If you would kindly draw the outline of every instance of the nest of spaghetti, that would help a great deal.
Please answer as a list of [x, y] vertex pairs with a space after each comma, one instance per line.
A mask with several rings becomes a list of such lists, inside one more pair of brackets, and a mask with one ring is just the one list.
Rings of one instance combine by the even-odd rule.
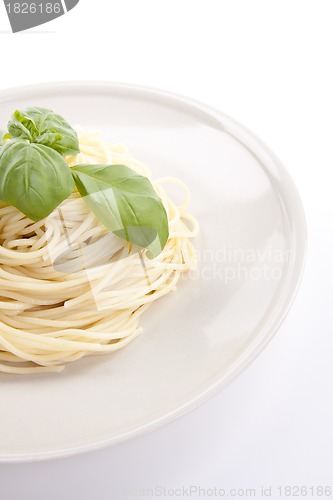
[[[155, 259], [149, 259], [143, 249], [130, 244], [108, 231], [97, 219], [76, 190], [65, 201], [46, 218], [38, 222], [32, 221], [14, 207], [0, 201], [0, 372], [19, 374], [62, 371], [66, 364], [86, 356], [113, 352], [125, 346], [141, 333], [140, 317], [154, 301], [175, 290], [180, 276], [196, 267], [196, 256], [191, 240], [198, 232], [197, 220], [187, 212], [190, 199], [187, 187], [179, 180], [174, 178], [163, 178], [151, 181], [166, 210], [169, 223], [169, 238], [162, 252]], [[110, 145], [100, 139], [99, 135], [78, 129], [80, 154], [66, 157], [69, 167], [79, 163], [102, 164], [125, 164], [140, 174], [152, 179], [148, 168], [133, 157], [124, 145]], [[174, 203], [167, 194], [165, 186], [169, 183], [177, 184], [184, 195], [182, 205]]]

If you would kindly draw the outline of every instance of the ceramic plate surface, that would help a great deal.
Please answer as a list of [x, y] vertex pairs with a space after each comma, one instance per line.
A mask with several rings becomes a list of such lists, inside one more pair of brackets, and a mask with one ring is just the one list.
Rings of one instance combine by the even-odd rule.
[[288, 173], [268, 148], [248, 130], [220, 112], [185, 98], [154, 90], [131, 86], [101, 83], [46, 84], [0, 92], [0, 128], [4, 128], [11, 111], [30, 105], [49, 107], [67, 118], [70, 123], [100, 131], [113, 143], [125, 143], [136, 157], [150, 166], [154, 177], [177, 176], [189, 186], [192, 196], [191, 211], [199, 220], [201, 231], [195, 242], [199, 260], [198, 270], [180, 281], [177, 292], [156, 302], [142, 318], [143, 334], [122, 350], [111, 355], [90, 357], [67, 366], [63, 373], [27, 376], [0, 375], [0, 461], [21, 461], [63, 456], [119, 442], [157, 427], [192, 409], [229, 383], [253, 360], [279, 327], [296, 293], [304, 263], [306, 234], [304, 214], [298, 194]]

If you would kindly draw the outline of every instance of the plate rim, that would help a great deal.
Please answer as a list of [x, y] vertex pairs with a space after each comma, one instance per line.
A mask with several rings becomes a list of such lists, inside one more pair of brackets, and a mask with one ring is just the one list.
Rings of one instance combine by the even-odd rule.
[[[288, 221], [293, 229], [293, 248], [295, 257], [291, 274], [289, 289], [279, 294], [284, 298], [275, 316], [273, 323], [267, 330], [261, 341], [250, 350], [246, 349], [237, 366], [228, 370], [226, 374], [209, 387], [166, 414], [152, 421], [113, 437], [92, 441], [81, 445], [66, 447], [56, 450], [22, 453], [0, 454], [0, 463], [20, 463], [60, 458], [76, 455], [99, 449], [120, 443], [155, 430], [193, 410], [221, 391], [236, 379], [259, 355], [278, 331], [292, 306], [300, 286], [305, 267], [307, 248], [307, 229], [305, 213], [299, 193], [290, 174], [283, 164], [267, 145], [254, 133], [244, 125], [223, 112], [199, 101], [177, 93], [149, 86], [105, 81], [79, 80], [46, 82], [14, 87], [0, 90], [0, 104], [6, 101], [25, 96], [31, 97], [35, 94], [47, 96], [52, 92], [71, 89], [79, 94], [88, 90], [95, 93], [102, 89], [114, 94], [128, 92], [168, 99], [179, 105], [187, 105], [190, 109], [198, 111], [212, 117], [220, 123], [227, 122], [231, 130], [235, 130], [248, 140], [260, 148], [272, 162], [276, 170], [266, 164], [266, 174], [270, 174], [276, 182], [280, 192], [287, 191], [287, 195], [284, 199], [290, 206], [286, 215]], [[243, 145], [247, 143], [240, 141]]]

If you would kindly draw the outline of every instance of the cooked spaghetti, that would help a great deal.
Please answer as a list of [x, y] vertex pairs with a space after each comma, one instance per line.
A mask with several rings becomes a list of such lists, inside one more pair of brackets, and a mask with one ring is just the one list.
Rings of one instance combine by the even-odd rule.
[[[195, 253], [190, 239], [197, 234], [198, 228], [197, 222], [187, 211], [190, 198], [186, 186], [177, 179], [168, 178], [151, 181], [167, 212], [169, 224], [169, 238], [162, 252], [153, 261], [147, 258], [144, 250], [128, 243], [108, 231], [98, 220], [76, 190], [46, 218], [38, 222], [32, 221], [14, 207], [0, 201], [0, 372], [19, 374], [35, 373], [39, 371], [56, 372], [61, 371], [66, 363], [79, 359], [87, 355], [112, 352], [125, 346], [141, 332], [139, 321], [142, 314], [156, 299], [176, 289], [176, 285], [182, 273], [192, 269], [196, 266]], [[80, 163], [101, 164], [125, 164], [140, 174], [151, 178], [147, 167], [133, 158], [123, 145], [111, 146], [99, 139], [98, 135], [79, 130], [80, 155], [65, 157], [70, 167]], [[164, 188], [168, 182], [176, 183], [184, 193], [184, 203], [179, 207], [169, 198]]]

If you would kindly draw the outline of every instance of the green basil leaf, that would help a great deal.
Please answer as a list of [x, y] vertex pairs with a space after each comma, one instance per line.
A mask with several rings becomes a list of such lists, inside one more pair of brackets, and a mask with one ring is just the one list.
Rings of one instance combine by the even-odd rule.
[[71, 194], [74, 185], [70, 169], [62, 156], [51, 148], [45, 146], [32, 143], [19, 139], [13, 139], [5, 144], [0, 151], [0, 199], [5, 202], [16, 207], [28, 217], [36, 222], [47, 216], [65, 199]]
[[0, 130], [0, 148], [3, 144], [4, 146], [4, 141], [5, 133], [4, 131]]
[[29, 140], [29, 141], [33, 142], [38, 133], [37, 127], [32, 119], [23, 115], [20, 111], [16, 110], [13, 114], [11, 119], [8, 124], [8, 131], [13, 137], [17, 137], [23, 139]]
[[118, 236], [132, 243], [148, 249], [147, 254], [149, 258], [154, 258], [163, 250], [169, 234], [167, 214], [161, 200], [156, 193], [148, 178], [139, 175], [129, 168], [123, 165], [77, 165], [71, 169], [77, 187], [81, 195], [101, 223]]
[[[62, 155], [71, 155], [79, 153], [79, 146], [77, 134], [76, 132], [63, 117], [53, 112], [52, 110], [40, 107], [29, 107], [19, 113], [22, 117], [33, 122], [38, 132], [33, 138], [32, 142], [39, 142], [54, 149]], [[19, 135], [15, 135], [10, 129], [9, 131], [16, 137], [22, 137]], [[14, 132], [16, 132], [15, 127]]]

